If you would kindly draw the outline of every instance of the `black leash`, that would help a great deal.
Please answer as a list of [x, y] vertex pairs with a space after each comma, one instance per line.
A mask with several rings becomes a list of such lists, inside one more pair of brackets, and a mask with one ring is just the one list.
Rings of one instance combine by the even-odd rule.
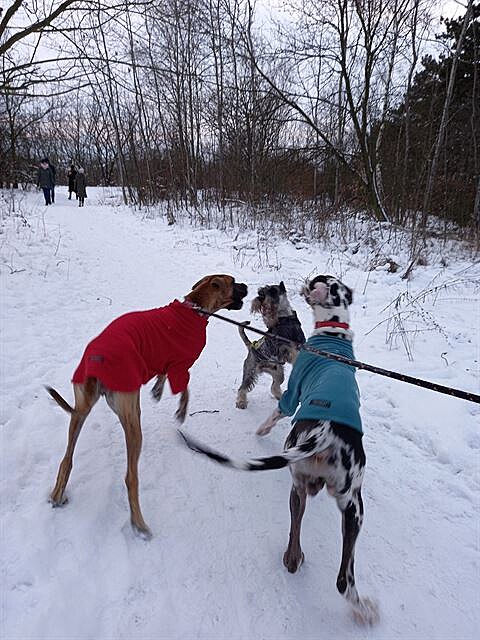
[[371, 365], [339, 355], [328, 352], [305, 345], [298, 344], [293, 341], [273, 333], [268, 333], [257, 328], [251, 327], [247, 324], [238, 322], [218, 314], [209, 312], [202, 309], [201, 312], [206, 315], [217, 318], [229, 323], [269, 338], [284, 342], [297, 349], [301, 349], [329, 359], [335, 360], [355, 367], [364, 370], [418, 386], [475, 403], [480, 404], [480, 395], [456, 389], [395, 372]]

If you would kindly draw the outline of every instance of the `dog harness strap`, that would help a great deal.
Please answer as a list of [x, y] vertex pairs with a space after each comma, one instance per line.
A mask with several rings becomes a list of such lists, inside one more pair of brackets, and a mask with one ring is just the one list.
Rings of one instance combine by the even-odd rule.
[[317, 321], [315, 324], [315, 329], [326, 327], [340, 328], [348, 330], [349, 328], [349, 324], [340, 322], [330, 321]]

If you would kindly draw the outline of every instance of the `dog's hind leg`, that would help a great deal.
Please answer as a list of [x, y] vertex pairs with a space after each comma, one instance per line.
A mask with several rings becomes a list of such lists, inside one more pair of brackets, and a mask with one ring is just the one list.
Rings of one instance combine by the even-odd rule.
[[143, 518], [139, 502], [138, 464], [142, 443], [142, 437], [140, 417], [140, 395], [139, 391], [128, 393], [116, 392], [114, 401], [115, 411], [119, 418], [125, 433], [127, 453], [127, 473], [125, 478], [128, 494], [131, 516], [131, 524], [135, 532], [145, 539], [150, 539], [152, 535]]
[[247, 393], [252, 390], [256, 383], [258, 378], [258, 373], [257, 373], [255, 357], [250, 350], [243, 364], [243, 375], [242, 382], [237, 392], [236, 407], [240, 409], [246, 409], [248, 404]]
[[336, 500], [342, 512], [342, 527], [343, 543], [341, 564], [337, 580], [337, 589], [353, 607], [353, 612], [356, 622], [363, 624], [373, 624], [379, 620], [377, 605], [367, 598], [360, 598], [355, 584], [354, 567], [354, 556], [355, 544], [362, 525], [363, 517], [363, 505], [360, 488], [352, 493], [345, 506], [342, 504], [342, 500]]
[[55, 486], [50, 496], [50, 501], [54, 507], [61, 506], [67, 502], [64, 493], [71, 471], [73, 463], [73, 455], [76, 443], [81, 430], [86, 418], [99, 397], [98, 383], [96, 379], [90, 378], [83, 384], [74, 384], [75, 407], [71, 413], [67, 447], [66, 452], [59, 468]]
[[283, 563], [290, 573], [295, 573], [302, 563], [304, 559], [304, 555], [301, 549], [300, 542], [300, 536], [302, 519], [304, 514], [306, 503], [306, 491], [304, 486], [297, 487], [294, 483], [292, 485], [290, 496], [290, 504], [291, 524], [288, 547], [283, 556]]

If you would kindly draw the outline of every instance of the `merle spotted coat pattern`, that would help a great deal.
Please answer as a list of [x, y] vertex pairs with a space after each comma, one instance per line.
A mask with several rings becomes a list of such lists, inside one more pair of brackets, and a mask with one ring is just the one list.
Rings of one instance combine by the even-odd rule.
[[[305, 509], [307, 496], [315, 496], [324, 486], [335, 499], [342, 516], [342, 556], [336, 583], [338, 590], [350, 604], [355, 618], [360, 623], [374, 624], [379, 619], [377, 605], [367, 598], [360, 598], [355, 584], [354, 565], [355, 544], [362, 525], [364, 512], [361, 491], [366, 461], [361, 432], [348, 426], [326, 420], [300, 420], [295, 423], [285, 442], [284, 451], [278, 455], [255, 459], [235, 460], [212, 450], [183, 433], [182, 437], [190, 448], [209, 457], [219, 463], [237, 469], [256, 471], [289, 467], [293, 480], [290, 496], [291, 525], [288, 545], [283, 557], [283, 563], [289, 572], [295, 573], [305, 559], [300, 543], [301, 524]], [[352, 302], [352, 291], [335, 277], [321, 275], [306, 284], [301, 292], [314, 313], [314, 334], [325, 334], [335, 336], [342, 340], [352, 340], [353, 335], [349, 327], [349, 307]], [[257, 429], [257, 434], [266, 435], [283, 416], [278, 409]]]

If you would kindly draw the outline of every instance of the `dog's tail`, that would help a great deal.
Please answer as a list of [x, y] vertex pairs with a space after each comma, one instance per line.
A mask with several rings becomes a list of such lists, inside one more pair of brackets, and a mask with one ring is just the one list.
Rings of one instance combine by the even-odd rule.
[[56, 390], [49, 386], [45, 386], [46, 390], [62, 409], [71, 414], [74, 414], [78, 413]]
[[216, 462], [234, 469], [250, 471], [260, 471], [280, 469], [307, 458], [328, 448], [331, 444], [327, 434], [329, 433], [327, 427], [329, 423], [319, 423], [319, 425], [310, 431], [307, 438], [301, 443], [284, 451], [279, 455], [257, 458], [239, 460], [235, 460], [204, 445], [182, 431], [178, 430], [183, 442], [192, 450], [207, 456]]
[[247, 348], [248, 349], [252, 346], [252, 342], [248, 339], [247, 335], [246, 335], [244, 327], [249, 325], [251, 323], [248, 321], [246, 321], [241, 324], [243, 325], [238, 327], [239, 334]]

